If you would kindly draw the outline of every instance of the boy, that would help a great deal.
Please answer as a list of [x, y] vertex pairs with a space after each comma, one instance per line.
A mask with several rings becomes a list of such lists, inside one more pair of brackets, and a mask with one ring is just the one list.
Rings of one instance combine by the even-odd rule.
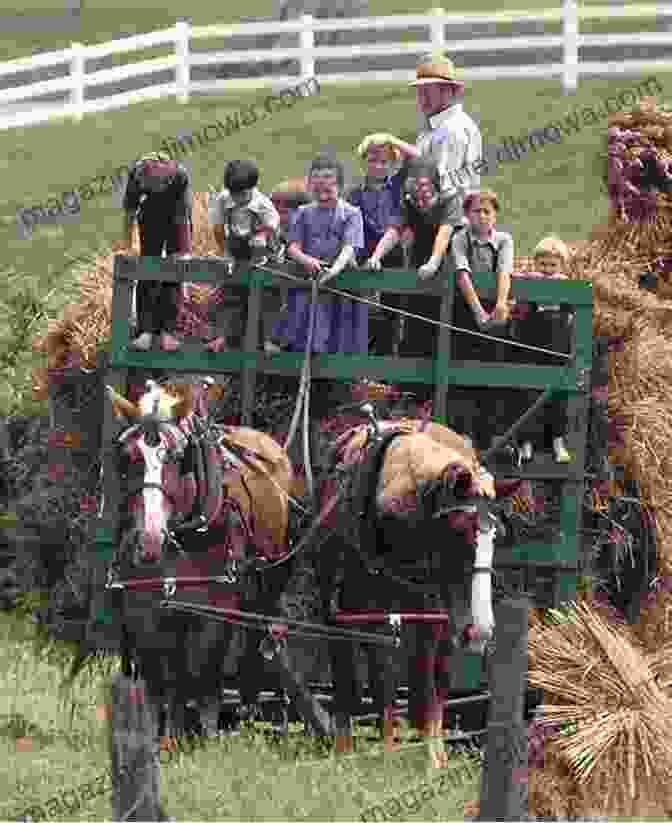
[[[280, 218], [270, 199], [258, 190], [259, 170], [252, 160], [233, 160], [226, 165], [224, 176], [224, 190], [209, 203], [209, 221], [214, 228], [214, 237], [221, 255], [228, 260], [231, 271], [236, 263], [261, 265], [267, 261], [280, 223]], [[249, 289], [244, 287], [219, 286], [213, 297], [213, 304], [227, 306], [227, 335], [214, 337], [205, 345], [208, 350], [215, 352], [224, 350], [227, 345], [227, 337], [242, 338]]]
[[[573, 314], [569, 307], [556, 305], [540, 305], [524, 303], [516, 306], [520, 342], [539, 347], [565, 353], [569, 352], [571, 325], [573, 321]], [[555, 462], [560, 463], [571, 462], [571, 456], [566, 448], [565, 441], [567, 425], [567, 400], [561, 397], [554, 397], [543, 408], [539, 414], [544, 426], [545, 441], [551, 440]], [[553, 235], [541, 240], [533, 251], [536, 272], [519, 276], [568, 279], [564, 272], [570, 253], [563, 241]], [[520, 357], [522, 362], [553, 366], [562, 365], [562, 361], [550, 355], [523, 350]], [[534, 453], [531, 439], [525, 439], [521, 448], [521, 458], [529, 461]], [[526, 392], [526, 408], [530, 406], [538, 396], [538, 392]]]
[[[468, 221], [467, 227], [455, 233], [451, 248], [452, 266], [456, 273], [456, 289], [453, 317], [454, 325], [459, 328], [484, 333], [505, 330], [510, 313], [509, 296], [514, 253], [513, 240], [510, 234], [496, 230], [496, 221], [499, 205], [497, 195], [491, 191], [468, 194], [464, 201], [465, 215]], [[487, 415], [489, 390], [456, 387], [452, 394], [454, 427], [458, 430], [476, 437], [479, 447], [484, 448], [494, 427], [498, 426], [493, 414]], [[451, 336], [452, 358], [456, 360], [490, 362], [512, 359], [507, 352], [499, 350], [502, 344], [454, 330]], [[489, 301], [481, 301], [471, 281], [472, 272], [479, 273], [492, 272], [497, 274], [497, 297], [494, 305]], [[509, 391], [498, 391], [498, 398], [505, 407], [519, 399], [518, 389], [512, 397]]]
[[291, 178], [284, 181], [274, 188], [270, 196], [271, 201], [279, 216], [279, 227], [277, 235], [276, 254], [276, 262], [281, 263], [285, 261], [288, 231], [294, 214], [299, 207], [313, 201], [306, 187], [306, 181], [302, 178]]
[[[455, 308], [455, 323], [459, 326], [480, 330], [490, 329], [507, 322], [510, 316], [509, 299], [514, 253], [513, 240], [510, 234], [496, 230], [496, 222], [499, 205], [497, 195], [491, 191], [468, 194], [463, 203], [468, 227], [455, 233], [452, 244], [452, 261], [457, 275], [456, 280], [459, 293]], [[481, 302], [473, 286], [470, 275], [472, 271], [497, 273], [497, 296], [495, 305], [488, 301]], [[457, 335], [458, 340], [477, 340], [464, 335]], [[464, 311], [468, 306], [469, 312]]]
[[[183, 166], [162, 153], [153, 153], [144, 156], [131, 167], [123, 203], [128, 248], [136, 248], [136, 226], [139, 237], [139, 251], [140, 255], [161, 257], [162, 253], [186, 255], [191, 253], [191, 217], [192, 195], [188, 172]], [[138, 335], [130, 345], [131, 348], [147, 351], [151, 348], [154, 334], [160, 334], [160, 348], [165, 351], [176, 351], [182, 345], [175, 335], [180, 284], [157, 281], [138, 281], [136, 289], [137, 328]]]

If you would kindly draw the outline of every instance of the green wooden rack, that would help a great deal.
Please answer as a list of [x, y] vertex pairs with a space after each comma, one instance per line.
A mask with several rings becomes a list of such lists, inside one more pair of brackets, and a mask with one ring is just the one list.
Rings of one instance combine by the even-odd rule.
[[[220, 258], [177, 260], [115, 256], [111, 348], [106, 382], [125, 391], [128, 368], [163, 369], [178, 373], [204, 373], [219, 381], [232, 372], [242, 374], [241, 423], [249, 426], [254, 403], [256, 377], [260, 373], [299, 377], [303, 361], [303, 354], [283, 353], [269, 355], [260, 350], [259, 331], [263, 288], [278, 288], [278, 278], [260, 268], [227, 276]], [[313, 377], [350, 382], [362, 377], [394, 383], [434, 384], [434, 417], [444, 420], [451, 385], [497, 388], [551, 389], [568, 393], [569, 432], [566, 443], [574, 461], [560, 466], [549, 459], [536, 461], [516, 471], [511, 469], [506, 474], [537, 480], [556, 480], [563, 484], [559, 540], [548, 543], [530, 543], [496, 548], [495, 568], [516, 571], [529, 589], [529, 576], [550, 576], [552, 590], [542, 605], [557, 605], [575, 599], [592, 360], [592, 284], [586, 281], [525, 279], [513, 278], [512, 297], [530, 302], [572, 305], [575, 313], [570, 359], [557, 367], [450, 360], [450, 327], [439, 327], [436, 358], [429, 359], [327, 354], [315, 355], [310, 369]], [[140, 280], [160, 280], [168, 282], [195, 282], [250, 287], [243, 350], [209, 353], [200, 341], [187, 341], [178, 353], [132, 351], [128, 347], [133, 283]], [[379, 272], [344, 272], [329, 285], [354, 292], [372, 290], [401, 294], [435, 294], [441, 301], [441, 322], [451, 323], [455, 273], [448, 273], [441, 283], [418, 283], [416, 271], [386, 270]], [[119, 505], [119, 482], [116, 465], [107, 448], [117, 427], [109, 402], [104, 405], [103, 444], [105, 509], [97, 533], [99, 583], [113, 552]], [[494, 274], [475, 274], [472, 280], [483, 297], [493, 296], [497, 287]], [[480, 658], [464, 661], [462, 686], [480, 676]], [[110, 612], [97, 610], [99, 624], [112, 624]]]

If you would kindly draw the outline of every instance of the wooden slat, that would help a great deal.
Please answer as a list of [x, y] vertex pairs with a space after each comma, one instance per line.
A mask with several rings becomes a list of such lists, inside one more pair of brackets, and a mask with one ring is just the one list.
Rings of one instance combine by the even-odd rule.
[[[582, 507], [584, 488], [587, 431], [591, 386], [592, 356], [592, 311], [580, 305], [576, 310], [572, 338], [572, 353], [575, 357], [578, 382], [576, 387], [578, 391], [570, 392], [568, 398], [568, 414], [569, 428], [567, 440], [567, 446], [573, 456], [575, 471], [564, 483], [560, 517], [562, 531], [566, 535], [565, 544], [574, 546], [573, 556], [574, 562], [578, 565], [578, 549], [583, 516]], [[555, 585], [554, 598], [557, 604], [576, 599], [576, 574], [557, 574]]]
[[[437, 343], [437, 355], [433, 411], [436, 416], [444, 420], [447, 416], [447, 390], [449, 384], [446, 379], [445, 364], [450, 363], [450, 358], [452, 338], [452, 332], [450, 326], [444, 325], [439, 328]], [[453, 316], [454, 294], [454, 288], [450, 287], [445, 290], [442, 297], [440, 318], [441, 324], [450, 324]]]
[[[244, 344], [244, 353], [255, 355], [259, 342], [259, 332], [261, 313], [262, 288], [257, 283], [255, 278], [251, 282], [247, 308], [247, 321]], [[252, 422], [252, 414], [255, 403], [255, 394], [257, 370], [257, 361], [251, 358], [246, 361], [242, 370], [241, 415], [241, 424], [251, 426]]]
[[[224, 282], [239, 285], [249, 286], [251, 278], [255, 277], [261, 285], [289, 284], [288, 280], [265, 270], [238, 271], [232, 277], [224, 276], [221, 258], [214, 257], [194, 258], [188, 260], [177, 260], [155, 257], [128, 257], [118, 254], [115, 258], [115, 277], [123, 277], [135, 280], [162, 280], [168, 282], [206, 282], [220, 285]], [[439, 277], [419, 284], [415, 270], [400, 270], [386, 269], [376, 273], [357, 270], [344, 272], [332, 280], [329, 285], [337, 289], [357, 291], [371, 290], [384, 292], [443, 295], [446, 290], [453, 290], [455, 272], [447, 272], [443, 282]], [[577, 306], [592, 306], [592, 284], [586, 281], [560, 280], [550, 280], [514, 278], [512, 282], [512, 295], [517, 298], [539, 303], [564, 303]], [[496, 276], [490, 273], [473, 273], [474, 287], [482, 293], [496, 293]], [[309, 288], [309, 283], [291, 283], [292, 286]]]

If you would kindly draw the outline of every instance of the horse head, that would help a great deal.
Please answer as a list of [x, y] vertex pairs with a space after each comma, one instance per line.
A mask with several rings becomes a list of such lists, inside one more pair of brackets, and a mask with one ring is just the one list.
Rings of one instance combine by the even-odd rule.
[[408, 431], [390, 443], [379, 471], [376, 495], [377, 509], [381, 514], [396, 515], [410, 511], [412, 533], [418, 536], [405, 550], [434, 552], [445, 559], [447, 553], [456, 560], [455, 570], [467, 557], [461, 557], [460, 544], [473, 560], [472, 585], [472, 623], [465, 628], [464, 642], [475, 651], [482, 651], [494, 631], [494, 621], [492, 609], [491, 582], [495, 539], [500, 523], [497, 514], [497, 500], [514, 493], [520, 481], [508, 484], [499, 482], [481, 465], [477, 454], [459, 434], [439, 424], [415, 421]]
[[144, 394], [134, 403], [119, 394], [108, 386], [107, 390], [116, 416], [129, 424], [116, 440], [117, 454], [122, 482], [122, 494], [125, 498], [123, 545], [129, 549], [134, 562], [160, 562], [166, 543], [172, 540], [172, 529], [191, 512], [197, 497], [197, 488], [192, 458], [195, 402], [196, 394], [190, 385], [161, 386], [148, 380]]

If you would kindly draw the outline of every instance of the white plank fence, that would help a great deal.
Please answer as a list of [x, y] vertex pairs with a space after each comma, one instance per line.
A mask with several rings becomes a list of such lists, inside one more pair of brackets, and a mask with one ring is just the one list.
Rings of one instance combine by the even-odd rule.
[[[411, 55], [419, 56], [431, 49], [445, 48], [460, 64], [459, 55], [467, 52], [531, 50], [529, 65], [490, 66], [463, 70], [466, 79], [560, 77], [565, 93], [576, 91], [579, 75], [637, 74], [644, 71], [664, 71], [672, 69], [672, 59], [579, 62], [579, 46], [669, 46], [670, 32], [579, 35], [579, 19], [655, 18], [672, 17], [672, 5], [601, 5], [577, 7], [576, 0], [563, 0], [563, 6], [545, 11], [524, 11], [464, 15], [446, 14], [443, 9], [432, 9], [428, 13], [367, 18], [318, 20], [307, 14], [294, 21], [212, 25], [192, 27], [189, 22], [179, 20], [173, 28], [91, 46], [75, 43], [68, 49], [0, 64], [0, 76], [67, 63], [71, 64], [69, 75], [0, 91], [0, 129], [39, 124], [64, 115], [80, 121], [85, 113], [124, 108], [134, 103], [171, 96], [186, 104], [193, 93], [223, 93], [235, 89], [252, 89], [293, 84], [317, 75], [321, 85], [328, 83], [402, 82], [414, 79], [414, 71], [360, 71], [355, 67], [348, 73], [315, 75], [315, 59]], [[300, 62], [299, 76], [192, 81], [191, 67], [231, 63], [293, 60]], [[561, 22], [561, 35], [499, 37], [445, 41], [445, 25], [538, 23]], [[403, 30], [413, 27], [427, 27], [427, 41], [315, 47], [315, 32]], [[191, 52], [191, 42], [211, 38], [291, 34], [299, 34], [299, 47], [293, 48]], [[175, 70], [175, 81], [86, 101], [85, 88], [161, 71]], [[87, 73], [86, 60], [169, 44], [174, 48], [174, 54]], [[562, 48], [562, 62], [537, 63], [536, 50], [551, 47]], [[56, 92], [69, 92], [69, 102], [41, 103], [31, 98]]]

